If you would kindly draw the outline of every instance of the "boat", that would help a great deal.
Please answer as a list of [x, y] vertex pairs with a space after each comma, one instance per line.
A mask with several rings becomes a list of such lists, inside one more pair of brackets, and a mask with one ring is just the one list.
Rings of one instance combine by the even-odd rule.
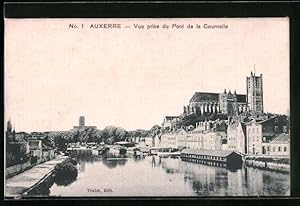
[[178, 157], [182, 154], [181, 153], [177, 148], [153, 148], [151, 152], [151, 154], [154, 154], [160, 157]]
[[157, 156], [162, 157], [178, 157], [182, 154], [178, 151], [173, 151], [175, 152], [156, 152]]

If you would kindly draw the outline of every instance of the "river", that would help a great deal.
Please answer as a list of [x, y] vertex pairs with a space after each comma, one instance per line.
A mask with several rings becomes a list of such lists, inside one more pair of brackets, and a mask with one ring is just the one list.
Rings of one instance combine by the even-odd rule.
[[160, 158], [156, 156], [148, 156], [140, 158], [129, 157], [127, 158], [81, 158], [78, 165], [78, 175], [75, 181], [66, 186], [58, 185], [55, 183], [49, 188], [50, 192], [49, 196], [65, 196], [69, 197], [74, 196], [283, 196], [290, 195], [290, 175], [247, 167], [233, 171], [227, 169], [182, 161], [180, 158], [175, 159], [171, 158]]

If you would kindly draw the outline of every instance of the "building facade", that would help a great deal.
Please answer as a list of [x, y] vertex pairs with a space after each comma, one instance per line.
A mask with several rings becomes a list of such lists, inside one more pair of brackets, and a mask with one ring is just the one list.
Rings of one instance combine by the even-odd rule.
[[149, 147], [153, 147], [153, 137], [151, 136], [146, 137], [144, 138], [145, 142], [145, 146]]
[[233, 151], [235, 151], [239, 153], [246, 154], [247, 150], [246, 130], [246, 125], [238, 120], [232, 120], [229, 124], [227, 130], [227, 149]]
[[286, 116], [282, 115], [281, 116], [277, 115], [261, 121], [257, 121], [254, 119], [246, 124], [247, 146], [247, 154], [251, 155], [255, 155], [255, 154], [259, 155], [271, 153], [270, 148], [271, 148], [269, 143], [271, 143], [277, 135], [284, 134], [288, 134], [289, 132], [289, 125], [288, 119]]
[[168, 132], [161, 135], [160, 147], [167, 148], [177, 148], [177, 132]]
[[173, 129], [175, 125], [179, 120], [179, 117], [177, 116], [165, 116], [165, 117], [162, 124], [162, 129], [166, 131], [169, 131]]
[[255, 155], [262, 154], [262, 125], [257, 122], [255, 121], [257, 120], [252, 120], [252, 121], [247, 123], [246, 126], [247, 145], [247, 154], [251, 155]]
[[177, 145], [178, 149], [186, 148], [187, 146], [187, 135], [188, 135], [185, 129], [183, 129], [183, 128], [179, 130], [177, 134]]
[[43, 156], [42, 149], [42, 140], [29, 140], [29, 146], [31, 159], [31, 163], [38, 163], [42, 162], [42, 154]]
[[199, 150], [222, 150], [222, 139], [226, 138], [226, 134], [227, 133], [223, 132], [203, 131], [194, 129], [196, 130], [188, 132], [187, 139], [187, 144], [186, 148], [190, 149]]
[[280, 134], [275, 136], [271, 141], [267, 143], [263, 143], [262, 146], [263, 147], [262, 152], [263, 155], [268, 155], [285, 156], [289, 156], [290, 154], [290, 135], [288, 134], [282, 133]]

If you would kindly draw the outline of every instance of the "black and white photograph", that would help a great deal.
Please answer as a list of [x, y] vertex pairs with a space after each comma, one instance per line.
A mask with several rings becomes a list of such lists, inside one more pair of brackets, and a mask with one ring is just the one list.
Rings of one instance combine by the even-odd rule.
[[4, 129], [5, 177], [4, 194], [6, 198], [38, 197], [42, 198], [55, 197], [259, 197], [287, 197], [291, 196], [290, 143], [290, 19], [286, 17], [250, 18], [68, 18], [5, 19], [4, 80]]

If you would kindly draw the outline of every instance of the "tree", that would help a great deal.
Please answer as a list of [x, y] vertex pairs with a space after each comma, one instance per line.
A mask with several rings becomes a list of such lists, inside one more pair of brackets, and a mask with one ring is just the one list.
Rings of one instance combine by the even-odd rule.
[[56, 139], [55, 144], [58, 149], [58, 150], [63, 151], [65, 151], [67, 149], [67, 145], [66, 145], [68, 142], [66, 139], [61, 136], [58, 136]]
[[157, 125], [154, 125], [150, 130], [150, 135], [154, 135], [159, 134], [161, 130], [161, 126]]
[[109, 144], [111, 144], [118, 141], [124, 141], [128, 135], [127, 131], [122, 128], [113, 126], [106, 126], [102, 132], [102, 136], [105, 142]]

